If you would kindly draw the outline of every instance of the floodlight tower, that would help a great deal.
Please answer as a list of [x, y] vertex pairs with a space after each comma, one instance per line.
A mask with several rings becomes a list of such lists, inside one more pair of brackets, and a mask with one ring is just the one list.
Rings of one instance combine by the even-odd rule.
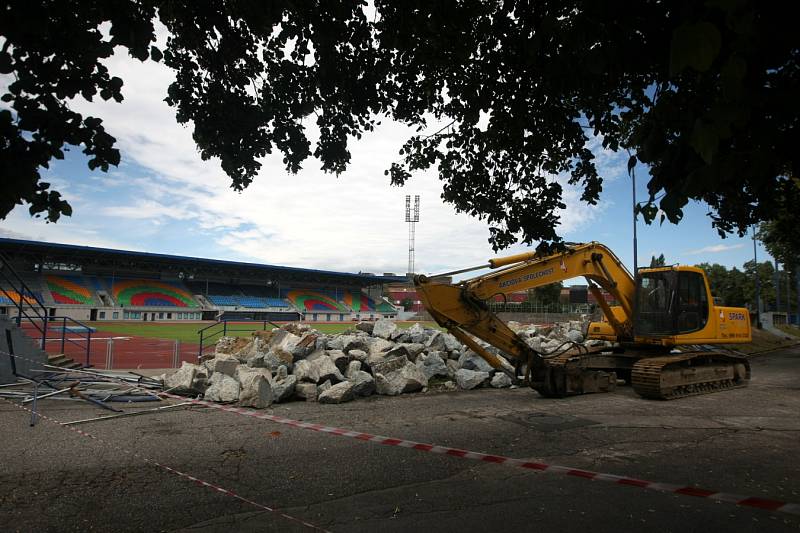
[[410, 276], [414, 274], [415, 268], [415, 223], [419, 221], [419, 210], [420, 196], [415, 194], [414, 199], [413, 214], [411, 207], [411, 195], [405, 195], [405, 220], [409, 225], [409, 237], [408, 260], [408, 269], [407, 274]]

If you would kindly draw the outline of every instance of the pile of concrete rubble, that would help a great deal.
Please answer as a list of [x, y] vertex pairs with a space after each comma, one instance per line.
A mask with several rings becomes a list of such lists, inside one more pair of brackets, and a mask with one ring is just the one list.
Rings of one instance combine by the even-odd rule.
[[[202, 395], [207, 400], [265, 409], [273, 403], [300, 400], [337, 404], [376, 394], [391, 396], [427, 390], [431, 383], [442, 389], [466, 390], [484, 386], [503, 388], [512, 386], [512, 380], [506, 373], [495, 370], [487, 362], [448, 333], [416, 325], [403, 330], [390, 320], [380, 320], [373, 323], [360, 323], [352, 330], [336, 335], [325, 335], [307, 325], [290, 324], [268, 331], [255, 332], [251, 338], [224, 337], [217, 344], [215, 354], [198, 364], [185, 363], [176, 373], [162, 376], [166, 388], [177, 394]], [[513, 322], [509, 324], [532, 347], [541, 352], [551, 351], [571, 342], [584, 344], [583, 323], [575, 321], [551, 326], [523, 326]], [[513, 367], [493, 347], [489, 348], [513, 374]], [[589, 345], [600, 341], [587, 341]]]

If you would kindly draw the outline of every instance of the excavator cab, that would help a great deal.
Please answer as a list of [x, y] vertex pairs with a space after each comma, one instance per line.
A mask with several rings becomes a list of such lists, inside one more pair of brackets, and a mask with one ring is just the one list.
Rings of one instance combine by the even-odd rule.
[[641, 269], [636, 277], [637, 289], [637, 303], [634, 321], [637, 334], [645, 336], [672, 336], [701, 330], [708, 324], [710, 309], [708, 293], [705, 276], [700, 272], [673, 267], [652, 269]]

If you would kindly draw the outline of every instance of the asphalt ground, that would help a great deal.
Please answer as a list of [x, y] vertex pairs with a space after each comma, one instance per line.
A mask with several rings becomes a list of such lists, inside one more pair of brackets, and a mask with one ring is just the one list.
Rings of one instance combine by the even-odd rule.
[[[668, 494], [398, 448], [299, 429], [204, 408], [193, 408], [75, 426], [111, 443], [106, 445], [43, 420], [31, 428], [29, 414], [0, 400], [0, 531], [174, 531], [199, 532], [302, 531], [306, 527], [186, 480], [118, 450], [119, 446], [332, 531], [495, 531], [500, 530], [561, 531], [800, 531], [800, 518], [693, 497]], [[800, 503], [800, 350], [794, 349], [752, 358], [753, 375], [750, 387], [667, 402], [643, 400], [626, 386], [612, 393], [548, 400], [527, 389], [434, 393], [370, 398], [341, 405], [298, 403], [279, 404], [269, 412], [296, 419], [394, 437], [682, 485]], [[62, 422], [110, 414], [87, 404], [42, 399], [40, 411]]]

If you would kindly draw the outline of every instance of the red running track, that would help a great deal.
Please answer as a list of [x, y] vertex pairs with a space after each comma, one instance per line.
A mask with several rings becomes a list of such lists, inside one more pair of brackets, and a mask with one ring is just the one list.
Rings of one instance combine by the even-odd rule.
[[[100, 331], [93, 333], [87, 362], [85, 337], [77, 334], [67, 334], [62, 351], [61, 331], [48, 332], [45, 348], [48, 354], [63, 354], [81, 364], [88, 364], [95, 368], [104, 369], [152, 369], [171, 368], [175, 366], [175, 357], [176, 341], [169, 339], [159, 339], [112, 332]], [[200, 344], [194, 343], [180, 342], [178, 349], [177, 367], [183, 361], [196, 362]], [[40, 341], [39, 332], [32, 326], [23, 326], [23, 330], [38, 343]], [[111, 364], [108, 365], [109, 344], [112, 352]]]

